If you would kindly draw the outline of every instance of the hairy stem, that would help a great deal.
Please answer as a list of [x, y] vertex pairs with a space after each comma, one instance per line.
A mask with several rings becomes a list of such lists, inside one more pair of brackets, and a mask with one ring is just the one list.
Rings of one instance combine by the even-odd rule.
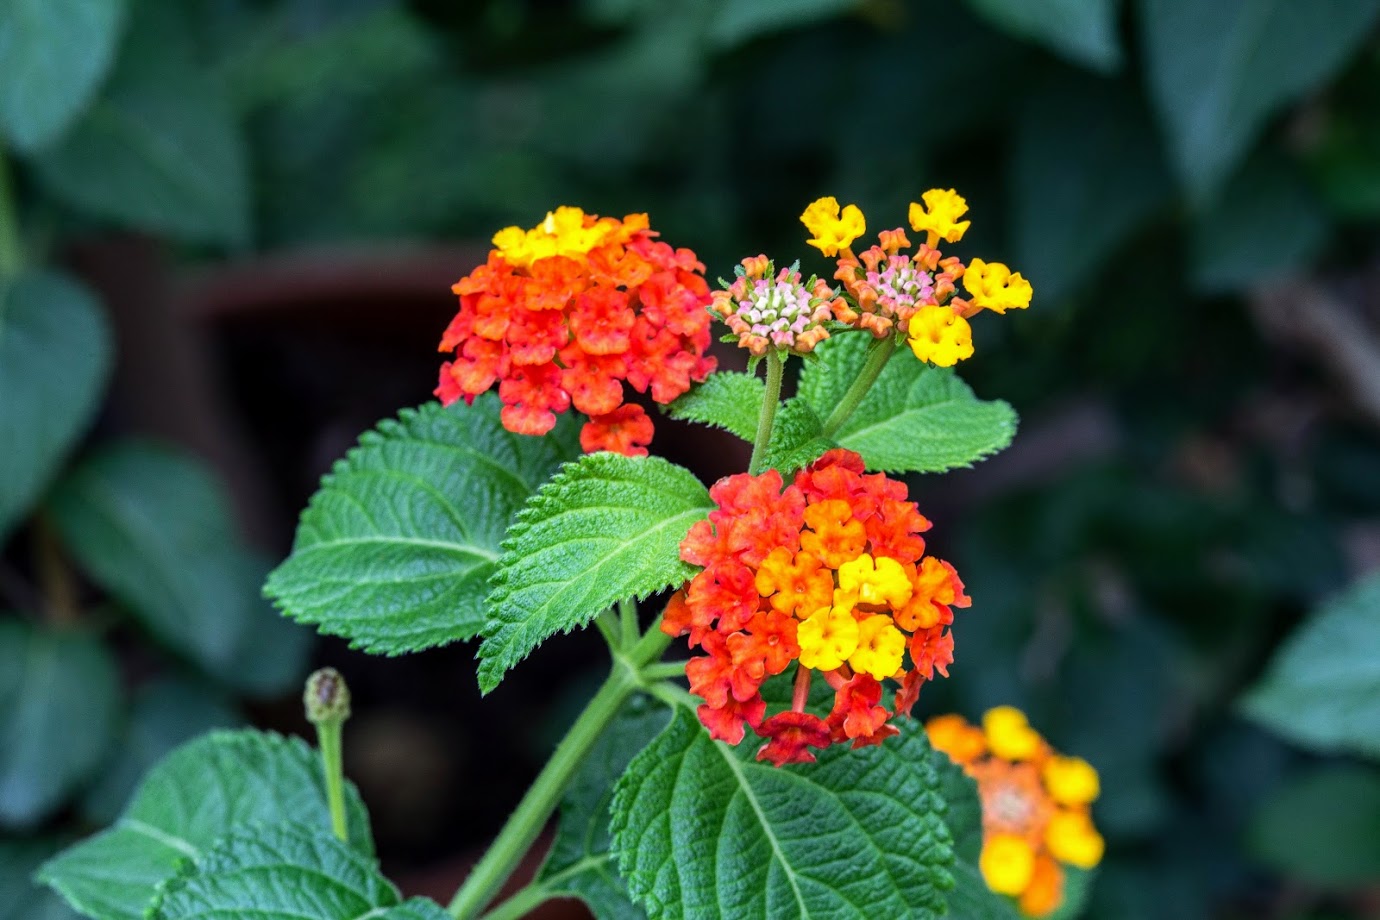
[[784, 364], [778, 351], [772, 347], [766, 353], [767, 369], [766, 386], [748, 472], [754, 475], [759, 472], [771, 437], [775, 413], [779, 403]]
[[320, 749], [333, 833], [343, 842], [348, 842], [349, 837], [344, 795], [342, 742], [342, 721], [337, 718], [317, 723], [318, 744]]
[[483, 920], [519, 920], [541, 904], [554, 896], [545, 886], [534, 883], [521, 889], [483, 916]]
[[595, 619], [595, 624], [607, 642], [611, 651], [617, 652], [620, 647], [620, 628], [617, 615], [610, 607], [601, 612]]
[[624, 650], [630, 649], [635, 646], [640, 637], [636, 599], [629, 598], [619, 601], [618, 606], [619, 617], [621, 625], [621, 639], [620, 648]]
[[849, 387], [824, 424], [822, 435], [826, 438], [832, 438], [842, 427], [851, 416], [873, 385], [895, 350], [897, 340], [894, 335], [890, 335], [875, 341], [870, 347], [867, 358], [858, 376]]

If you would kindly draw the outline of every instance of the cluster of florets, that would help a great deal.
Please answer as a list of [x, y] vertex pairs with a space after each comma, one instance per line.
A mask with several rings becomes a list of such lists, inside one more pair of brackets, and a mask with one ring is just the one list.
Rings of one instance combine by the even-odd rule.
[[440, 351], [456, 351], [456, 359], [442, 365], [436, 394], [445, 405], [461, 398], [471, 401], [498, 381], [504, 427], [519, 434], [542, 435], [555, 425], [556, 415], [571, 406], [590, 417], [580, 436], [584, 451], [607, 450], [643, 456], [654, 431], [651, 420], [639, 404], [624, 403], [624, 383], [665, 405], [712, 372], [715, 359], [704, 355], [710, 343], [709, 288], [694, 252], [657, 241], [645, 214], [629, 215], [622, 220], [585, 214], [580, 208], [561, 207], [530, 231], [511, 226], [495, 234], [489, 260], [453, 286], [461, 307], [442, 337]]
[[1029, 724], [1023, 713], [1007, 705], [987, 711], [979, 728], [957, 715], [939, 716], [925, 725], [932, 746], [945, 753], [976, 781], [982, 805], [984, 838], [979, 867], [990, 889], [1015, 899], [1023, 915], [1045, 918], [1059, 908], [1064, 898], [1064, 864], [1091, 870], [1102, 858], [1105, 843], [1091, 821], [1090, 807], [1101, 791], [1097, 771], [1082, 758], [1059, 756]]
[[[910, 254], [911, 242], [902, 228], [881, 231], [878, 244], [857, 255], [849, 248], [865, 231], [865, 217], [854, 204], [841, 208], [833, 196], [813, 201], [800, 218], [813, 237], [808, 242], [827, 256], [838, 256], [836, 277], [848, 295], [845, 310], [835, 312], [839, 320], [866, 329], [879, 339], [902, 330], [917, 358], [941, 366], [951, 366], [973, 354], [971, 328], [966, 319], [985, 309], [999, 313], [1028, 306], [1032, 292], [1029, 282], [1000, 263], [988, 263], [975, 258], [966, 266], [956, 257], [944, 257], [938, 247], [941, 240], [951, 243], [960, 241], [971, 223], [961, 219], [967, 210], [966, 201], [953, 190], [930, 189], [922, 196], [923, 203], [910, 203], [909, 218], [912, 230], [926, 235]], [[954, 296], [960, 278], [969, 297]]]
[[[952, 565], [926, 554], [922, 533], [931, 525], [908, 499], [905, 485], [881, 474], [865, 475], [860, 455], [835, 448], [798, 473], [788, 486], [777, 471], [723, 478], [710, 490], [718, 508], [691, 529], [681, 545], [681, 558], [704, 569], [669, 603], [661, 628], [673, 636], [689, 634], [689, 645], [707, 653], [686, 663], [691, 691], [704, 700], [697, 713], [714, 738], [738, 744], [749, 725], [767, 741], [756, 755], [777, 765], [815, 760], [808, 748], [850, 741], [854, 747], [880, 743], [898, 730], [888, 722], [896, 712], [909, 713], [922, 684], [953, 662], [952, 607], [971, 603]], [[768, 717], [760, 688], [764, 681], [798, 663], [792, 708]], [[804, 711], [812, 672], [819, 671], [835, 692], [834, 708], [826, 719]], [[881, 705], [884, 679], [900, 683], [891, 709]]]
[[829, 335], [824, 325], [845, 304], [828, 282], [813, 276], [804, 281], [797, 264], [777, 271], [773, 262], [764, 255], [744, 259], [736, 269], [733, 283], [721, 282], [725, 289], [713, 292], [711, 308], [738, 337], [738, 344], [755, 356], [764, 355], [770, 347], [799, 355], [810, 352]]

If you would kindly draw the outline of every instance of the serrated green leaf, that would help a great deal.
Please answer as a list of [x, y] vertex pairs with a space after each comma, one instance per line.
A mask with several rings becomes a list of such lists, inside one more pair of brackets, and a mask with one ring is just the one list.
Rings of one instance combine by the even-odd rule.
[[937, 917], [945, 912], [944, 892], [952, 886], [953, 844], [941, 815], [944, 807], [924, 733], [915, 731], [858, 751], [836, 746], [819, 753], [819, 763], [777, 768], [755, 761], [752, 742], [733, 747], [712, 740], [690, 711], [679, 708], [670, 726], [635, 759], [616, 787], [612, 821], [613, 851], [633, 897], [656, 918], [816, 918]]
[[772, 437], [763, 459], [763, 468], [777, 469], [785, 478], [808, 464], [836, 445], [833, 441], [822, 436], [823, 423], [814, 410], [803, 399], [797, 398], [788, 401], [779, 408], [774, 420]]
[[1358, 765], [1330, 765], [1316, 768], [1294, 779], [1262, 801], [1247, 833], [1247, 848], [1258, 860], [1289, 877], [1322, 886], [1341, 888], [1371, 886], [1380, 874], [1380, 805], [1380, 770]]
[[134, 5], [127, 38], [104, 94], [56, 145], [44, 151], [35, 161], [40, 179], [56, 195], [78, 208], [137, 228], [163, 232], [198, 242], [241, 244], [248, 239], [250, 203], [246, 144], [224, 90], [197, 61], [199, 52], [184, 19], [185, 11], [177, 4], [143, 3]]
[[487, 603], [489, 614], [480, 651], [479, 682], [484, 694], [495, 688], [505, 673], [551, 635], [586, 625], [597, 614], [622, 599], [641, 598], [687, 581], [696, 570], [679, 559], [679, 544], [693, 523], [706, 517], [713, 504], [706, 489], [689, 471], [657, 457], [634, 458], [603, 452], [584, 456], [567, 465], [528, 502], [509, 533]]
[[[869, 469], [894, 473], [936, 472], [968, 465], [1008, 446], [1016, 430], [1016, 414], [1005, 401], [982, 401], [950, 370], [924, 364], [905, 351], [898, 351], [889, 361], [862, 402], [833, 439], [841, 446], [860, 453]], [[827, 418], [867, 359], [870, 336], [840, 335], [825, 341], [817, 350], [822, 362], [807, 366], [802, 375], [797, 397], [809, 404], [820, 418]]]
[[242, 545], [233, 525], [227, 499], [211, 473], [190, 456], [147, 444], [123, 443], [93, 454], [54, 488], [49, 505], [64, 543], [87, 573], [134, 614], [159, 639], [228, 684], [254, 695], [273, 695], [294, 686], [304, 670], [311, 634], [278, 617], [259, 593], [268, 568], [266, 560]]
[[336, 839], [328, 828], [289, 823], [263, 831], [238, 832], [224, 839], [189, 866], [160, 893], [148, 920], [189, 920], [212, 917], [253, 917], [259, 920], [417, 920], [450, 920], [449, 915], [433, 901], [415, 897], [404, 903], [397, 889], [380, 873], [376, 860]]
[[1274, 0], [1143, 0], [1139, 4], [1150, 87], [1182, 180], [1196, 199], [1205, 199], [1221, 185], [1258, 136], [1267, 119], [1285, 105], [1314, 89], [1346, 62], [1365, 39], [1380, 12], [1380, 0], [1316, 0], [1307, 4]]
[[1298, 744], [1325, 752], [1349, 751], [1375, 756], [1380, 755], [1380, 574], [1374, 574], [1330, 601], [1283, 644], [1264, 676], [1242, 699], [1241, 711], [1262, 726]]
[[35, 825], [62, 804], [96, 770], [112, 739], [122, 693], [115, 663], [100, 643], [87, 636], [39, 630], [14, 620], [0, 620], [0, 826], [23, 828]]
[[56, 844], [44, 840], [0, 839], [0, 906], [0, 920], [77, 920], [78, 916], [56, 895], [35, 884], [32, 879], [33, 872], [57, 849]]
[[0, 5], [0, 135], [20, 151], [32, 152], [54, 141], [90, 102], [113, 61], [125, 13], [124, 0], [8, 0]]
[[244, 724], [244, 716], [221, 694], [204, 684], [184, 679], [161, 679], [142, 686], [132, 697], [128, 721], [121, 732], [113, 755], [81, 802], [81, 815], [94, 826], [105, 826], [115, 820], [144, 775], [177, 746], [212, 729], [238, 727]]
[[705, 423], [722, 428], [749, 442], [755, 439], [759, 413], [765, 393], [765, 383], [754, 375], [735, 372], [717, 372], [668, 405], [665, 411], [673, 418]]
[[1050, 0], [1037, 4], [1022, 0], [969, 0], [969, 4], [981, 15], [1010, 34], [1039, 42], [1069, 60], [1104, 72], [1116, 70], [1122, 62], [1122, 54], [1117, 35], [1117, 16], [1120, 0]]
[[622, 878], [617, 873], [610, 850], [610, 809], [615, 785], [633, 759], [667, 726], [671, 711], [652, 699], [635, 695], [589, 753], [577, 777], [563, 798], [556, 837], [535, 882], [551, 896], [572, 896], [582, 898], [601, 920], [643, 920], [645, 913], [632, 902]]
[[111, 367], [110, 334], [102, 311], [89, 290], [64, 275], [46, 273], [25, 275], [6, 286], [0, 282], [0, 443], [7, 446], [0, 454], [0, 539], [33, 506], [97, 408]]
[[579, 456], [576, 421], [564, 415], [553, 432], [541, 439], [514, 434], [501, 427], [497, 397], [486, 393], [471, 406], [428, 404], [381, 424], [335, 465], [303, 514], [292, 554], [270, 576], [265, 590], [291, 618], [317, 625], [322, 632], [349, 638], [355, 646], [373, 652], [396, 653], [419, 650], [474, 636], [484, 625], [488, 580], [497, 567], [502, 541], [518, 510], [562, 462]]
[[[150, 772], [118, 821], [109, 829], [71, 847], [44, 865], [38, 879], [56, 889], [78, 911], [101, 920], [141, 920], [160, 886], [174, 877], [188, 858], [197, 859], [234, 830], [292, 822], [330, 828], [330, 818], [319, 757], [303, 741], [255, 731], [224, 731], [208, 734], [177, 749]], [[368, 857], [373, 853], [368, 815], [353, 785], [346, 783], [346, 806], [351, 846]]]

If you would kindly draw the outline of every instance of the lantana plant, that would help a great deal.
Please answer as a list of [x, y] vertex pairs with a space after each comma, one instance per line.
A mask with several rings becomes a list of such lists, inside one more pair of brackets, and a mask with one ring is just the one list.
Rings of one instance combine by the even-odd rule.
[[[49, 862], [41, 876], [90, 917], [517, 918], [550, 897], [581, 896], [600, 918], [1074, 916], [1103, 847], [1090, 818], [1098, 775], [1086, 762], [1056, 754], [1015, 709], [989, 711], [980, 729], [953, 715], [915, 722], [925, 683], [948, 676], [966, 629], [984, 628], [959, 572], [926, 542], [930, 526], [900, 477], [967, 466], [1009, 444], [1017, 421], [1005, 402], [979, 400], [951, 369], [974, 353], [972, 319], [1030, 305], [1031, 285], [1003, 264], [942, 253], [968, 230], [966, 201], [952, 190], [933, 189], [909, 206], [909, 221], [856, 252], [867, 225], [859, 208], [822, 197], [803, 210], [813, 264], [749, 256], [713, 291], [694, 252], [662, 242], [642, 213], [615, 219], [559, 207], [534, 227], [502, 229], [486, 262], [454, 284], [460, 308], [442, 337], [438, 400], [378, 425], [330, 472], [303, 515], [293, 552], [265, 588], [285, 614], [377, 654], [402, 654], [479, 636], [477, 680], [486, 694], [543, 641], [592, 623], [608, 642], [612, 669], [450, 905], [400, 897], [373, 863], [367, 813], [339, 767], [348, 693], [339, 674], [314, 675], [305, 699], [320, 734], [320, 762], [301, 743], [255, 732], [217, 734], [183, 747], [150, 774], [118, 825]], [[651, 454], [657, 414], [719, 427], [751, 444], [748, 468], [706, 487], [690, 471]], [[536, 879], [496, 905], [499, 891], [558, 809], [557, 836]], [[709, 348], [715, 334], [746, 351], [748, 372], [720, 371]], [[782, 400], [788, 364], [796, 364], [794, 395]], [[682, 636], [691, 657], [664, 658]]]

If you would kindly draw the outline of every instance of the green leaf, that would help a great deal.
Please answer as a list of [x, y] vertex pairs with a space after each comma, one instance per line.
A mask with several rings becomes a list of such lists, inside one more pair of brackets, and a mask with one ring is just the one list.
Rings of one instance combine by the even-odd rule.
[[1380, 757], [1380, 572], [1367, 577], [1328, 603], [1285, 642], [1260, 681], [1242, 698], [1243, 713], [1268, 729], [1296, 743], [1319, 751], [1348, 751]]
[[1299, 273], [1319, 254], [1327, 237], [1328, 223], [1326, 211], [1295, 168], [1281, 156], [1262, 155], [1248, 162], [1245, 168], [1227, 183], [1218, 201], [1206, 212], [1199, 215], [1193, 230], [1193, 274], [1197, 289], [1208, 294], [1229, 293]]
[[32, 875], [42, 862], [55, 850], [56, 846], [46, 841], [32, 840], [0, 839], [0, 893], [5, 894], [0, 900], [0, 920], [77, 920], [78, 916], [59, 897], [32, 882]]
[[565, 415], [549, 436], [537, 438], [513, 434], [501, 427], [498, 398], [486, 393], [469, 408], [458, 402], [447, 409], [434, 402], [381, 424], [335, 465], [303, 514], [291, 556], [271, 574], [265, 589], [289, 617], [317, 625], [322, 632], [349, 638], [354, 646], [373, 652], [396, 653], [419, 650], [474, 636], [483, 627], [488, 580], [497, 567], [502, 541], [517, 511], [562, 462], [579, 456], [576, 422]]
[[732, 747], [712, 740], [692, 714], [681, 708], [663, 734], [635, 758], [616, 787], [612, 821], [613, 849], [632, 896], [654, 917], [813, 918], [937, 917], [945, 911], [944, 892], [952, 886], [953, 843], [941, 817], [944, 807], [930, 750], [922, 732], [911, 731], [877, 746], [852, 751], [841, 744], [819, 753], [819, 763], [778, 768], [755, 761], [751, 741]]
[[[1006, 447], [1014, 436], [1017, 416], [1006, 402], [977, 400], [970, 389], [949, 369], [937, 368], [915, 360], [909, 352], [902, 349], [892, 357], [860, 405], [834, 437], [839, 445], [861, 454], [869, 469], [896, 473], [941, 471], [968, 465]], [[817, 351], [822, 361], [807, 365], [801, 376], [799, 396], [822, 418], [827, 418], [849, 384], [858, 376], [866, 359], [870, 336], [841, 334], [823, 342]]]
[[1048, 82], [1028, 98], [1017, 123], [1011, 169], [1013, 202], [1012, 233], [1015, 249], [1014, 267], [1030, 280], [1041, 303], [1060, 302], [1075, 292], [1132, 233], [1170, 199], [1172, 187], [1148, 110], [1137, 93], [1128, 84], [1064, 77]]
[[785, 477], [812, 462], [837, 444], [822, 435], [823, 423], [814, 410], [802, 399], [797, 398], [788, 401], [779, 408], [774, 420], [772, 437], [763, 459], [763, 467], [777, 469]]
[[212, 729], [237, 727], [244, 724], [244, 717], [222, 696], [203, 684], [182, 679], [162, 679], [141, 687], [132, 698], [130, 715], [112, 759], [106, 763], [97, 781], [86, 794], [81, 805], [82, 816], [93, 825], [104, 826], [115, 820], [144, 775], [177, 746]]
[[714, 507], [707, 491], [689, 471], [657, 457], [634, 458], [603, 452], [584, 456], [567, 465], [528, 502], [509, 533], [487, 603], [490, 612], [480, 650], [479, 683], [484, 694], [496, 687], [505, 673], [550, 636], [586, 625], [595, 615], [622, 599], [646, 596], [683, 583], [696, 571], [679, 558], [679, 544], [691, 526]]
[[1251, 823], [1247, 837], [1247, 849], [1269, 867], [1289, 877], [1317, 885], [1342, 888], [1372, 886], [1380, 873], [1380, 800], [1380, 771], [1357, 765], [1332, 765], [1319, 767], [1293, 780], [1263, 800]]
[[625, 884], [616, 871], [610, 851], [610, 810], [614, 787], [634, 757], [666, 728], [670, 714], [664, 706], [646, 697], [636, 695], [591, 750], [562, 802], [556, 837], [535, 882], [552, 896], [581, 897], [601, 920], [640, 920], [646, 916], [631, 900]]
[[668, 405], [665, 410], [673, 418], [710, 424], [724, 429], [749, 442], [755, 439], [759, 413], [765, 394], [765, 385], [761, 379], [751, 374], [732, 372], [717, 372]]
[[[983, 840], [982, 813], [976, 783], [944, 754], [936, 751], [932, 758], [938, 772], [940, 797], [946, 802], [945, 822], [953, 838], [956, 861], [952, 870], [956, 885], [947, 895], [948, 912], [950, 916], [967, 920], [1020, 920], [1021, 914], [1011, 899], [992, 892], [981, 875], [979, 863]], [[906, 727], [916, 731], [922, 730], [917, 723]]]
[[272, 696], [293, 686], [303, 672], [311, 635], [277, 616], [259, 594], [268, 564], [242, 545], [233, 527], [228, 502], [218, 482], [199, 462], [169, 449], [125, 442], [92, 455], [53, 489], [50, 507], [63, 540], [83, 569], [141, 620], [155, 636], [220, 679], [251, 694]]
[[148, 920], [188, 920], [211, 917], [253, 917], [257, 920], [410, 920], [450, 920], [449, 915], [432, 901], [416, 897], [404, 902], [395, 887], [379, 872], [376, 860], [336, 839], [327, 828], [309, 827], [294, 823], [280, 825], [265, 831], [242, 832], [228, 837], [200, 857], [160, 894]]
[[[330, 819], [320, 761], [315, 752], [302, 741], [254, 731], [221, 731], [204, 736], [175, 750], [148, 775], [118, 821], [112, 827], [64, 851], [41, 868], [39, 880], [59, 891], [76, 910], [102, 920], [141, 920], [157, 889], [173, 878], [188, 858], [196, 860], [236, 829], [292, 822], [330, 828]], [[366, 857], [373, 854], [368, 815], [352, 784], [346, 783], [346, 806], [351, 846]]]
[[112, 63], [125, 12], [124, 0], [8, 0], [0, 5], [0, 135], [20, 151], [32, 152], [54, 141], [88, 105]]
[[105, 93], [60, 142], [36, 159], [39, 176], [54, 194], [76, 207], [124, 224], [200, 242], [240, 244], [248, 240], [250, 203], [246, 145], [224, 89], [211, 78], [197, 61], [199, 52], [183, 18], [185, 11], [177, 4], [143, 3], [135, 5], [127, 39]]
[[1037, 4], [1022, 0], [969, 0], [969, 4], [983, 17], [1010, 34], [1039, 42], [1069, 60], [1105, 72], [1117, 70], [1123, 61], [1117, 35], [1118, 0], [1050, 0]]
[[1268, 117], [1321, 84], [1347, 61], [1366, 38], [1380, 10], [1380, 0], [1316, 0], [1307, 4], [1274, 0], [1143, 0], [1139, 3], [1151, 91], [1182, 181], [1197, 200], [1204, 200], [1221, 185], [1258, 136]]
[[15, 620], [0, 620], [0, 826], [25, 827], [38, 823], [62, 804], [97, 768], [110, 743], [122, 693], [115, 664], [100, 643], [86, 636], [37, 630]]
[[64, 275], [47, 273], [26, 275], [6, 286], [0, 282], [0, 443], [7, 445], [0, 453], [0, 539], [33, 506], [97, 408], [111, 367], [110, 333], [100, 308], [88, 290]]
[[860, 0], [727, 0], [717, 5], [717, 9], [709, 23], [708, 38], [711, 44], [723, 48], [730, 48], [767, 34], [798, 28], [857, 10], [862, 5]]

